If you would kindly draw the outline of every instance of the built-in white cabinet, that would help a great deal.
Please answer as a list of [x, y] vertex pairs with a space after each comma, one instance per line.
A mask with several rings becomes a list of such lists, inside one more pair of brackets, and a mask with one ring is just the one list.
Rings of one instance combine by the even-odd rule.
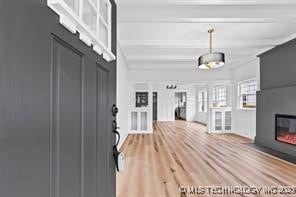
[[130, 133], [151, 133], [153, 132], [152, 123], [152, 91], [150, 86], [146, 83], [131, 83], [130, 86], [130, 93], [128, 112], [128, 128]]
[[131, 110], [130, 109], [129, 115], [130, 113], [130, 119], [129, 117], [130, 123], [130, 131], [147, 131], [148, 127], [148, 122], [147, 124], [148, 117], [148, 113], [147, 108], [138, 108], [140, 109], [135, 108]]
[[230, 107], [219, 107], [215, 108], [213, 107], [209, 109], [208, 118], [208, 132], [230, 132], [232, 129], [232, 108]]

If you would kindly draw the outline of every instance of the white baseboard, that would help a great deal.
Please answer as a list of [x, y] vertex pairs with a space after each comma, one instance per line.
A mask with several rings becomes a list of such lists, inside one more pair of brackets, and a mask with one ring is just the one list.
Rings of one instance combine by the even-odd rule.
[[241, 133], [235, 132], [230, 132], [232, 133], [240, 136], [254, 140], [255, 140], [255, 137], [251, 137], [247, 135]]
[[118, 145], [118, 149], [120, 149], [125, 141], [128, 135], [129, 134], [125, 134], [127, 135], [121, 136], [121, 139]]
[[152, 134], [153, 132], [153, 130], [141, 131], [132, 131], [132, 130], [127, 133], [129, 134]]

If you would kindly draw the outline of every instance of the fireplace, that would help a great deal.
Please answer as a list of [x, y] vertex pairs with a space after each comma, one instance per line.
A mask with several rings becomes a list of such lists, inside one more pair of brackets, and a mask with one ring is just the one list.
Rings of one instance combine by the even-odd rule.
[[276, 140], [282, 142], [294, 145], [296, 145], [296, 116], [286, 115], [281, 115], [277, 114], [275, 118], [275, 134]]

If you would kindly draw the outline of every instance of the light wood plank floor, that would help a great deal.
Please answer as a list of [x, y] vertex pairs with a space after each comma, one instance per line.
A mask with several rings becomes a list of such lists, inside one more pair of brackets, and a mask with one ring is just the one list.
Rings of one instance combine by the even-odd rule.
[[[259, 151], [245, 144], [251, 142], [251, 140], [232, 134], [209, 134], [205, 133], [205, 127], [197, 123], [180, 121], [174, 122], [159, 122], [154, 125], [154, 134], [137, 134], [129, 135], [122, 148], [126, 156], [126, 170], [117, 174], [117, 197], [175, 197], [186, 196], [180, 194], [179, 186], [212, 186], [216, 185], [231, 186], [281, 186], [296, 185], [296, 165], [284, 161]], [[241, 196], [251, 196], [249, 195], [238, 195]], [[268, 195], [271, 196], [281, 196], [279, 195]]]

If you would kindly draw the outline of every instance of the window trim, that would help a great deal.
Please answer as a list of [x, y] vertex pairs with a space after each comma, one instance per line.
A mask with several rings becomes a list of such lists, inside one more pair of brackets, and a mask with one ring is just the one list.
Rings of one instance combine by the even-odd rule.
[[[198, 112], [202, 113], [206, 113], [207, 111], [207, 103], [208, 105], [207, 101], [207, 97], [208, 97], [207, 93], [207, 89], [201, 89], [203, 90], [199, 90], [198, 93]], [[204, 100], [200, 100], [200, 94], [201, 94], [204, 93]], [[205, 106], [204, 107], [204, 110], [202, 111], [201, 105]]]
[[240, 110], [255, 111], [257, 107], [257, 100], [256, 103], [255, 107], [243, 107], [242, 102], [241, 88], [241, 84], [247, 83], [249, 82], [256, 81], [257, 88], [255, 92], [255, 94], [251, 94], [256, 96], [256, 93], [259, 89], [259, 82], [257, 77], [253, 78], [252, 78], [240, 81], [237, 84], [237, 108]]
[[[111, 12], [112, 6], [110, 2], [106, 1], [108, 5], [107, 13], [108, 19], [104, 22], [109, 22], [107, 30], [108, 31], [107, 40], [107, 46], [99, 39], [100, 31], [99, 26], [101, 18], [100, 7], [100, 2], [101, 0], [97, 0], [97, 9], [94, 11], [97, 11], [96, 24], [96, 32], [92, 31], [87, 24], [83, 21], [82, 16], [83, 12], [82, 11], [82, 2], [85, 0], [78, 0], [79, 8], [77, 13], [73, 10], [69, 6], [64, 0], [47, 0], [47, 5], [54, 11], [59, 15], [59, 22], [68, 30], [73, 33], [79, 32], [79, 39], [87, 45], [89, 46], [93, 45], [93, 50], [100, 55], [102, 55], [104, 59], [108, 62], [112, 61], [116, 59], [115, 55], [112, 53], [111, 44], [112, 30], [111, 17], [112, 13]], [[86, 0], [90, 3], [93, 7], [93, 3], [91, 0]]]

